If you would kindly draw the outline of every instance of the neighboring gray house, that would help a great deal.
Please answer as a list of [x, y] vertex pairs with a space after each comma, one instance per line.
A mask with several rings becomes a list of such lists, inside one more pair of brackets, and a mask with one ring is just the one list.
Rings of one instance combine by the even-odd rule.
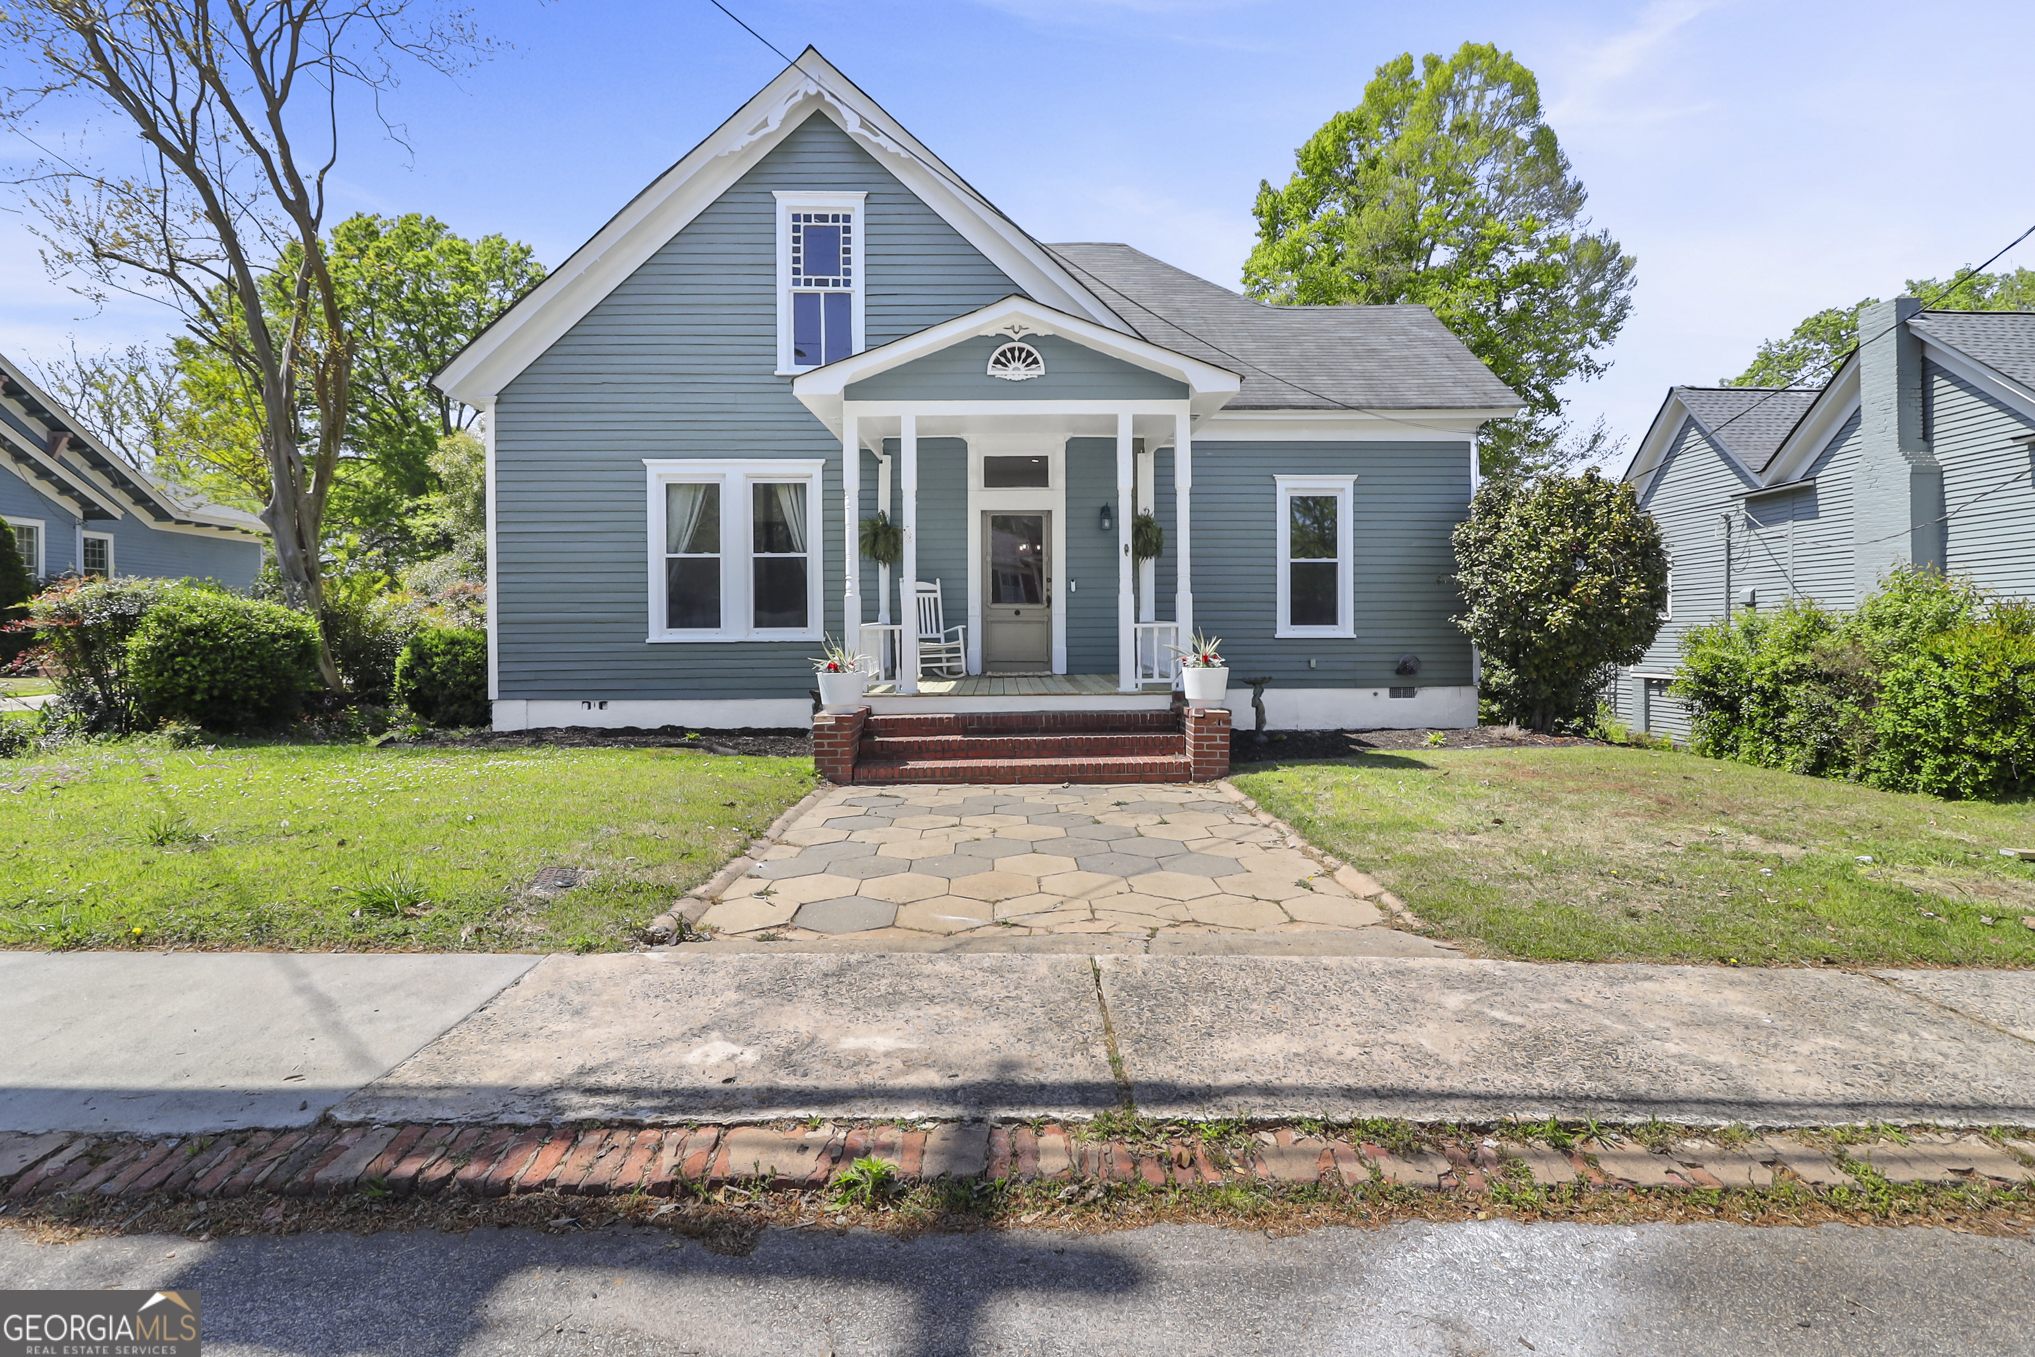
[[[805, 724], [821, 636], [840, 636], [884, 666], [872, 704], [879, 713], [1166, 709], [1180, 632], [1219, 634], [1236, 676], [1269, 675], [1273, 726], [1470, 725], [1477, 719], [1472, 650], [1455, 627], [1449, 530], [1467, 513], [1481, 422], [1518, 411], [1519, 401], [1422, 306], [1270, 308], [1118, 244], [1042, 245], [998, 210], [811, 49], [645, 191], [437, 375], [439, 388], [484, 412], [488, 457], [491, 690], [498, 729], [563, 724], [779, 727]], [[946, 627], [966, 627], [959, 661], [970, 676], [1033, 675], [1026, 683], [922, 674], [906, 581], [938, 581]], [[859, 559], [856, 524], [883, 509], [904, 529], [904, 559], [895, 571]], [[1167, 536], [1161, 559], [1134, 566], [1129, 533], [1138, 510], [1155, 512]], [[1235, 683], [1230, 704], [1249, 713], [1249, 688]]]
[[1818, 390], [1673, 388], [1624, 476], [1667, 535], [1673, 562], [1670, 615], [1646, 658], [1619, 676], [1615, 703], [1621, 717], [1639, 728], [1686, 738], [1688, 713], [1664, 691], [1678, 663], [1683, 632], [1735, 608], [1770, 608], [1799, 597], [1839, 611], [1851, 608], [1899, 565], [1914, 563], [1965, 576], [2006, 597], [2035, 596], [2035, 313], [1924, 311], [1913, 298], [1900, 298], [1860, 312], [1860, 349]]
[[226, 506], [189, 502], [107, 448], [31, 381], [16, 364], [0, 356], [0, 469], [0, 511], [31, 573], [40, 581], [67, 575], [190, 577], [215, 579], [234, 588], [247, 588], [259, 572], [267, 529], [256, 516]]

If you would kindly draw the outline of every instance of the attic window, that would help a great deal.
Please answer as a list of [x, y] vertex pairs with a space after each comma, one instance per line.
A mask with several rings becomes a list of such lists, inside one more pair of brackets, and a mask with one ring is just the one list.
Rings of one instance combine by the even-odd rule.
[[779, 194], [780, 337], [779, 372], [788, 375], [848, 357], [862, 348], [862, 193]]

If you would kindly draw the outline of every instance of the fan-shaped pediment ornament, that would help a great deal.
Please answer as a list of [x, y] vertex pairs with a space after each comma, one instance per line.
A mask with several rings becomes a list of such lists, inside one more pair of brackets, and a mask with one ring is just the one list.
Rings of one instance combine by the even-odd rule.
[[1001, 345], [991, 354], [987, 368], [987, 376], [1012, 381], [1022, 381], [1042, 376], [1046, 373], [1042, 355], [1028, 343], [1014, 342]]

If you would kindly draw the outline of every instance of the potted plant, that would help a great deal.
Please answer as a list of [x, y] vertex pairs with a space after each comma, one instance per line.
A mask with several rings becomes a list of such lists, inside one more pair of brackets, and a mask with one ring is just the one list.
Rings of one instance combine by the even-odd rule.
[[901, 526], [891, 522], [885, 512], [879, 511], [874, 517], [861, 520], [859, 534], [859, 546], [861, 555], [880, 564], [895, 565], [901, 561], [903, 553], [903, 532]]
[[1205, 637], [1196, 632], [1187, 648], [1171, 647], [1182, 659], [1181, 679], [1184, 696], [1190, 705], [1219, 705], [1225, 699], [1229, 674], [1226, 662], [1219, 653], [1220, 639]]
[[860, 703], [868, 678], [863, 666], [864, 657], [848, 652], [830, 637], [825, 637], [823, 645], [823, 656], [811, 659], [817, 675], [823, 709], [830, 712], [850, 711]]

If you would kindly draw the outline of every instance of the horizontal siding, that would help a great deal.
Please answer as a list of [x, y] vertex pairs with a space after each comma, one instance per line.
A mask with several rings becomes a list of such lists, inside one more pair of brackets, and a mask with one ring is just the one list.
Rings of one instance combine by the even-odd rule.
[[990, 376], [986, 370], [992, 352], [1010, 340], [1000, 336], [976, 336], [844, 388], [845, 400], [1186, 400], [1189, 394], [1186, 384], [1058, 336], [1036, 335], [1025, 340], [1038, 350], [1046, 366], [1043, 375], [1018, 382]]
[[1065, 596], [1066, 616], [1067, 668], [1071, 673], [1117, 674], [1119, 659], [1117, 636], [1119, 571], [1118, 535], [1099, 530], [1100, 505], [1117, 502], [1116, 445], [1114, 438], [1073, 438], [1065, 443], [1066, 506], [1064, 578], [1078, 587]]
[[1924, 370], [1931, 441], [1944, 475], [1946, 566], [1951, 573], [1971, 576], [1984, 588], [2012, 598], [2035, 599], [2035, 451], [2011, 441], [2035, 430], [2035, 422], [2016, 414], [1956, 376], [1931, 363]]
[[[646, 644], [649, 602], [644, 457], [782, 457], [826, 460], [819, 533], [826, 629], [839, 634], [843, 537], [839, 443], [792, 395], [777, 366], [774, 190], [866, 191], [865, 340], [877, 346], [1020, 290], [828, 120], [815, 114], [654, 255], [503, 390], [494, 413], [496, 461], [496, 600], [501, 698], [784, 698], [811, 690], [810, 642]], [[965, 509], [965, 473], [956, 450], [943, 454], [930, 439], [922, 447], [922, 516], [948, 491], [959, 488]], [[965, 552], [927, 522], [920, 553], [927, 576], [963, 569]], [[863, 462], [873, 491], [874, 461]]]
[[[263, 541], [242, 535], [216, 536], [160, 529], [132, 513], [118, 520], [90, 520], [84, 524], [85, 531], [114, 538], [114, 574], [121, 576], [210, 579], [240, 590], [251, 585], [262, 567]], [[10, 470], [0, 471], [0, 518], [40, 519], [43, 526], [43, 574], [53, 577], [78, 569], [78, 515], [67, 505], [50, 499]]]
[[[1233, 676], [1270, 675], [1280, 687], [1386, 687], [1410, 682], [1392, 673], [1400, 655], [1418, 654], [1424, 666], [1414, 685], [1467, 685], [1471, 680], [1470, 644], [1449, 619], [1459, 608], [1450, 533], [1466, 513], [1470, 490], [1468, 444], [1450, 442], [1196, 442], [1193, 447], [1192, 550], [1196, 627], [1221, 637]], [[1355, 639], [1275, 639], [1277, 583], [1276, 491], [1273, 476], [1278, 475], [1357, 475], [1353, 508]]]
[[[1673, 576], [1671, 612], [1643, 659], [1634, 667], [1638, 672], [1670, 673], [1679, 663], [1681, 637], [1687, 630], [1720, 616], [1724, 609], [1724, 560], [1721, 516], [1733, 506], [1730, 496], [1751, 486], [1692, 420], [1686, 422], [1641, 504], [1657, 520], [1669, 550]], [[1748, 560], [1746, 542], [1734, 541], [1734, 575]]]

